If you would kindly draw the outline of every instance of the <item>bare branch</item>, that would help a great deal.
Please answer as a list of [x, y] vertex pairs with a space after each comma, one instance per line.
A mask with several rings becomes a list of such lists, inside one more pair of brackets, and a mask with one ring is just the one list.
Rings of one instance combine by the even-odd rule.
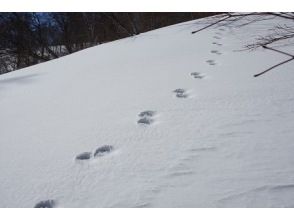
[[271, 67], [260, 73], [254, 75], [254, 77], [257, 77], [262, 75], [277, 67], [282, 65], [286, 63], [294, 60], [294, 58], [289, 58], [291, 59], [286, 60], [275, 65]]
[[196, 31], [190, 32], [193, 34], [194, 34], [208, 28], [221, 22], [231, 17], [232, 16], [228, 13], [229, 14], [225, 17], [211, 24], [200, 29]]
[[294, 55], [287, 53], [283, 51], [278, 50], [267, 46], [263, 46], [263, 48], [277, 52], [291, 57], [294, 58]]

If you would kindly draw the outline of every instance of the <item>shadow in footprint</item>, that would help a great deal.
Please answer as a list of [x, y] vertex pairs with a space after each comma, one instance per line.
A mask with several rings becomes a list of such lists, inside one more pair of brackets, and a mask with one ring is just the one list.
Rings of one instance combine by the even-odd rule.
[[188, 95], [184, 89], [178, 88], [180, 89], [176, 89], [172, 92], [176, 93], [176, 97], [179, 98], [187, 98], [188, 96]]
[[76, 160], [89, 160], [91, 158], [92, 154], [91, 152], [86, 152], [82, 153], [76, 156]]
[[206, 62], [210, 65], [216, 65], [215, 61], [213, 60], [207, 60]]
[[136, 122], [139, 124], [142, 124], [151, 125], [149, 124], [153, 123], [153, 119], [152, 119], [148, 117], [145, 117], [140, 119]]
[[205, 77], [200, 73], [198, 72], [192, 72], [190, 75], [196, 79], [201, 79]]
[[34, 207], [35, 208], [54, 208], [55, 204], [56, 204], [54, 200], [43, 200], [45, 201], [41, 201], [37, 203]]
[[174, 93], [185, 93], [185, 90], [180, 88], [173, 90]]
[[215, 36], [212, 38], [217, 39], [223, 39], [219, 36]]
[[98, 157], [103, 156], [106, 154], [111, 153], [109, 152], [113, 151], [113, 146], [109, 145], [105, 145], [103, 146], [102, 146], [96, 149], [94, 153], [94, 157]]
[[189, 96], [187, 94], [183, 93], [178, 93], [177, 92], [176, 97], [181, 98], [187, 98]]
[[213, 45], [222, 46], [222, 44], [217, 42], [214, 42], [212, 43]]
[[223, 54], [217, 50], [211, 50], [211, 53], [219, 55]]
[[149, 111], [144, 111], [138, 114], [139, 117], [147, 117], [145, 116], [150, 117], [151, 117], [155, 115], [156, 112], [155, 111], [147, 110]]
[[156, 113], [157, 112], [150, 110], [146, 110], [148, 111], [143, 111], [138, 114], [138, 115], [140, 118], [137, 122], [138, 124], [149, 125], [152, 123], [153, 123], [154, 120], [152, 118]]

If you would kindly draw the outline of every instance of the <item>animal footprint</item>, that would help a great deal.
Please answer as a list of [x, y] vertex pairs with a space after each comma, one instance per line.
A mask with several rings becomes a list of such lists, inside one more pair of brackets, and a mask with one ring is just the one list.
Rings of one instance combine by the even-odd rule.
[[148, 125], [154, 122], [153, 121], [151, 118], [142, 118], [138, 120], [137, 123], [140, 124], [144, 124]]
[[217, 39], [221, 39], [221, 37], [219, 36], [215, 36], [212, 38]]
[[[96, 149], [94, 153], [94, 157], [103, 156], [106, 154], [110, 153], [113, 149], [113, 146], [109, 145], [104, 145]], [[82, 153], [78, 155], [77, 155], [75, 159], [78, 160], [89, 160], [93, 158], [92, 153], [90, 152], [86, 152]]]
[[45, 201], [41, 201], [37, 203], [34, 207], [35, 208], [54, 208], [55, 204], [56, 204], [54, 200], [43, 200]]
[[217, 50], [211, 50], [211, 53], [219, 55], [223, 54]]
[[176, 97], [181, 98], [187, 98], [189, 96], [186, 94], [182, 93], [178, 93], [177, 92]]
[[153, 116], [154, 116], [156, 112], [154, 111], [149, 110], [141, 112], [138, 115], [140, 119], [136, 122], [139, 124], [141, 124], [150, 125], [152, 122], [153, 124], [154, 119], [153, 121]]
[[216, 65], [215, 61], [213, 60], [207, 60], [206, 62], [210, 65]]
[[76, 160], [88, 160], [92, 157], [92, 153], [90, 152], [86, 152], [82, 153], [76, 156]]
[[137, 116], [142, 117], [147, 117], [145, 116], [150, 117], [151, 117], [155, 115], [155, 111], [153, 111], [147, 110], [149, 111], [144, 111], [138, 114], [140, 115]]
[[221, 31], [225, 31], [225, 29], [224, 28], [220, 28], [217, 30]]
[[94, 157], [98, 157], [103, 156], [106, 154], [110, 153], [113, 149], [113, 146], [109, 145], [106, 145], [102, 146], [96, 149], [94, 153]]
[[187, 98], [188, 96], [188, 95], [184, 89], [176, 89], [172, 92], [176, 93], [176, 97], [181, 98]]
[[217, 42], [214, 42], [212, 43], [213, 45], [222, 46], [222, 44]]
[[191, 75], [193, 77], [196, 79], [201, 79], [205, 77], [201, 74], [202, 73], [197, 72], [192, 72]]
[[180, 89], [176, 89], [172, 92], [177, 93], [185, 93], [185, 91], [186, 90], [182, 89], [178, 88]]

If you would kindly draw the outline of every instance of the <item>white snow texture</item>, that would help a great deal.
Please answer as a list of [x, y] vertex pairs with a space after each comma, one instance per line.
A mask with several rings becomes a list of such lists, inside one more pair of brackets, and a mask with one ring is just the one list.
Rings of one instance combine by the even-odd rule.
[[[65, 57], [0, 76], [0, 207], [294, 207], [294, 65], [290, 62], [257, 78], [252, 75], [288, 58], [283, 55], [268, 50], [240, 51], [248, 43], [256, 37], [266, 34], [268, 29], [286, 21], [281, 18], [261, 21], [245, 25], [240, 25], [245, 19], [227, 26], [216, 25], [195, 34], [190, 33], [203, 27], [215, 18], [205, 18], [163, 28], [90, 48]], [[294, 48], [288, 45], [281, 48], [289, 53]]]

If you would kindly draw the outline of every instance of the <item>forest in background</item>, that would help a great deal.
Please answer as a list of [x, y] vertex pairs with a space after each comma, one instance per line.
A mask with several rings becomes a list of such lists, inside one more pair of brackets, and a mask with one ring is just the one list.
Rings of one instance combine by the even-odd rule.
[[40, 13], [32, 12], [14, 13], [10, 12], [8, 13], [0, 13], [0, 74], [6, 73], [15, 70], [57, 58], [93, 46], [119, 39], [136, 35], [148, 31], [162, 27], [182, 22], [218, 14], [213, 12], [192, 12], [180, 13], [176, 12], [172, 13], [138, 12], [134, 12], [130, 13], [126, 12], [115, 13], [109, 12], [99, 12], [95, 13], [81, 12], [52, 12]]

